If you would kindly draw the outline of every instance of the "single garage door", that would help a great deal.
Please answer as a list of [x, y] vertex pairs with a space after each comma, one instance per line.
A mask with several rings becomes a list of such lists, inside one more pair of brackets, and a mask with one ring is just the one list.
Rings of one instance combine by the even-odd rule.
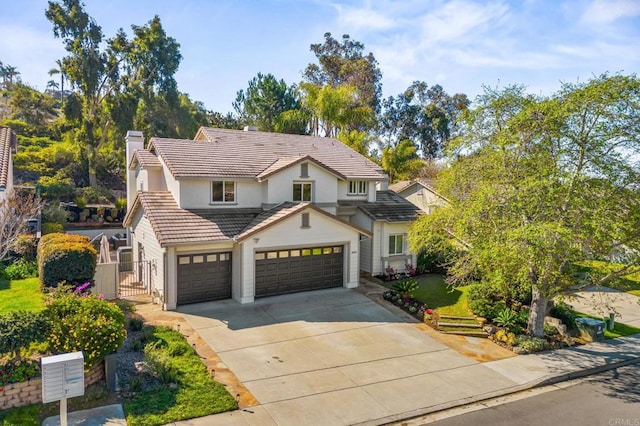
[[224, 253], [212, 253], [185, 255], [178, 255], [177, 304], [183, 304], [215, 300], [223, 299], [227, 299], [231, 297], [231, 252]]
[[255, 297], [262, 297], [343, 286], [344, 278], [344, 263], [343, 246], [324, 246], [326, 247], [301, 248], [256, 252], [256, 280]]

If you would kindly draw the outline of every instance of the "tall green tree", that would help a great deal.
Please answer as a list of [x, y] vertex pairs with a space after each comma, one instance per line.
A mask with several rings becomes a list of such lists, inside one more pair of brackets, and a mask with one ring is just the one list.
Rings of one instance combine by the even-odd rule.
[[382, 74], [377, 61], [372, 53], [364, 54], [364, 44], [350, 38], [348, 34], [343, 35], [341, 42], [332, 37], [331, 33], [327, 32], [324, 36], [325, 42], [311, 45], [310, 49], [318, 59], [318, 64], [309, 64], [304, 72], [304, 81], [320, 87], [328, 85], [334, 88], [345, 85], [354, 86], [359, 94], [358, 106], [368, 107], [376, 113], [380, 111], [380, 102], [382, 90], [381, 80]]
[[552, 300], [576, 284], [574, 263], [586, 259], [604, 259], [620, 250], [629, 253], [628, 263], [595, 280], [594, 284], [603, 284], [614, 278], [640, 271], [640, 201], [638, 160], [640, 153], [640, 82], [636, 76], [604, 75], [584, 83], [563, 85], [560, 91], [550, 97], [540, 98], [526, 95], [521, 87], [510, 87], [501, 91], [487, 90], [471, 113], [464, 134], [451, 145], [453, 162], [440, 175], [440, 188], [451, 204], [419, 219], [410, 231], [410, 241], [414, 249], [440, 244], [452, 235], [468, 246], [452, 267], [450, 279], [455, 282], [480, 274], [485, 280], [496, 280], [507, 288], [530, 286], [532, 296], [528, 332], [542, 337], [544, 320]]
[[465, 94], [448, 95], [440, 85], [428, 86], [425, 82], [415, 81], [403, 92], [395, 97], [392, 96], [383, 101], [383, 110], [379, 120], [382, 133], [389, 139], [398, 140], [410, 139], [420, 150], [424, 158], [435, 158], [440, 155], [445, 144], [454, 135], [459, 120], [468, 107], [469, 101]]
[[405, 139], [394, 145], [390, 144], [383, 147], [381, 154], [381, 164], [383, 168], [389, 176], [389, 181], [394, 182], [398, 180], [409, 179], [422, 167], [422, 161], [418, 156], [416, 152], [416, 148], [412, 141]]
[[[247, 89], [238, 91], [233, 106], [241, 122], [257, 127], [263, 131], [271, 132], [275, 131], [281, 118], [281, 114], [286, 111], [295, 110], [300, 108], [299, 98], [295, 86], [288, 86], [283, 79], [279, 80], [271, 74], [258, 73], [253, 79], [249, 81]], [[297, 129], [284, 129], [294, 131], [291, 133], [304, 133], [305, 127]]]
[[89, 183], [93, 187], [97, 186], [96, 168], [100, 148], [107, 144], [113, 123], [112, 110], [118, 110], [116, 115], [122, 118], [133, 117], [138, 110], [137, 99], [148, 105], [154, 94], [163, 96], [167, 99], [177, 101], [176, 83], [173, 76], [181, 60], [178, 43], [172, 37], [167, 37], [157, 16], [144, 26], [132, 26], [134, 36], [131, 41], [121, 29], [113, 39], [105, 40], [100, 26], [89, 16], [80, 0], [63, 0], [59, 2], [49, 1], [46, 16], [52, 23], [55, 37], [62, 39], [68, 55], [62, 59], [61, 70], [76, 90], [75, 99], [68, 99], [65, 105], [65, 112], [72, 123], [77, 125], [76, 137], [85, 149], [88, 168]]
[[304, 82], [300, 86], [301, 92], [302, 110], [306, 112], [309, 122], [310, 133], [316, 136], [336, 137], [343, 131], [357, 130], [361, 127], [370, 128], [375, 120], [375, 115], [371, 107], [361, 105], [356, 86], [344, 85], [336, 87], [327, 84], [322, 86]]

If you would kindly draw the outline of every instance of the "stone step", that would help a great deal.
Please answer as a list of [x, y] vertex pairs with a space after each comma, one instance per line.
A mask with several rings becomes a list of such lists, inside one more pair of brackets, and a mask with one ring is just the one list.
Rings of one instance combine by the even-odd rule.
[[466, 336], [472, 337], [487, 338], [488, 334], [481, 331], [441, 331], [441, 333], [446, 334], [452, 334]]
[[475, 322], [475, 318], [474, 317], [464, 316], [455, 316], [443, 315], [439, 315], [440, 318], [447, 319], [469, 320], [474, 320]]
[[473, 324], [469, 323], [456, 323], [442, 322], [438, 322], [438, 326], [441, 327], [450, 327], [471, 328], [476, 328], [480, 329], [481, 325], [477, 323]]

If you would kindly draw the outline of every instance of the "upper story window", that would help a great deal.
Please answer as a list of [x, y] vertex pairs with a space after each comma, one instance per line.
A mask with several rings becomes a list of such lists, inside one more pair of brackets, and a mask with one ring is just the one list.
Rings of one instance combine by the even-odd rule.
[[368, 191], [368, 182], [366, 181], [356, 180], [354, 181], [349, 181], [349, 187], [348, 194], [353, 195], [366, 195]]
[[230, 203], [235, 202], [235, 198], [236, 186], [234, 181], [212, 181], [212, 202], [219, 202]]
[[404, 253], [404, 234], [393, 234], [389, 236], [389, 255], [399, 255]]
[[300, 166], [300, 177], [303, 178], [307, 178], [309, 177], [308, 170], [308, 163], [302, 163]]
[[312, 202], [312, 183], [308, 182], [297, 182], [293, 184], [293, 202]]

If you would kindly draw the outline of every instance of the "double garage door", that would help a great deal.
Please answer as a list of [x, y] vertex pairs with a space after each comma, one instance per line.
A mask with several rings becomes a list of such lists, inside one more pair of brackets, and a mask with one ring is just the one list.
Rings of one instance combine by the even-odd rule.
[[344, 278], [344, 261], [343, 246], [323, 246], [325, 247], [302, 248], [256, 252], [255, 257], [256, 261], [255, 268], [255, 297], [264, 297], [297, 292], [339, 287], [343, 286]]
[[187, 255], [178, 255], [177, 300], [177, 304], [183, 304], [231, 298], [232, 269], [231, 252], [223, 253], [211, 253]]

